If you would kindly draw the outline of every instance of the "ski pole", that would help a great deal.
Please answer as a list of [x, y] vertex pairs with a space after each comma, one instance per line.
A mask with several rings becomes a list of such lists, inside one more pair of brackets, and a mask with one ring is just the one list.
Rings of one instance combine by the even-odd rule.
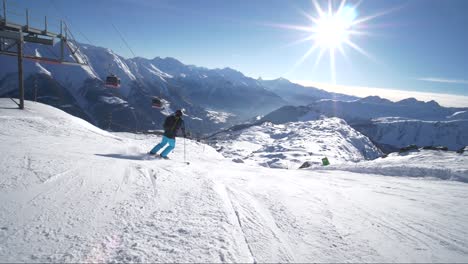
[[184, 163], [186, 163], [186, 139], [184, 135]]

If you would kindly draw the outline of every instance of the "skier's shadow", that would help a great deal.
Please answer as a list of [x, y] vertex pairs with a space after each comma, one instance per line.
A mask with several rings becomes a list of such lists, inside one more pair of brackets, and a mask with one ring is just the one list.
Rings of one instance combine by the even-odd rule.
[[146, 154], [139, 154], [135, 155], [127, 154], [95, 154], [93, 155], [104, 157], [115, 158], [119, 159], [134, 160], [146, 160], [147, 156]]

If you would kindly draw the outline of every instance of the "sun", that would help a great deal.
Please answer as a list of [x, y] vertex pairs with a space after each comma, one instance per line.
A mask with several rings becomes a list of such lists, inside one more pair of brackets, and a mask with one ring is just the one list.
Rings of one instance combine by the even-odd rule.
[[311, 42], [311, 46], [303, 56], [299, 59], [288, 73], [290, 73], [303, 63], [308, 57], [315, 53], [317, 54], [314, 69], [319, 64], [323, 55], [328, 54], [330, 61], [330, 74], [332, 83], [336, 85], [336, 73], [335, 64], [337, 50], [346, 58], [345, 47], [349, 47], [370, 59], [376, 62], [377, 60], [354, 42], [353, 38], [357, 36], [368, 36], [372, 34], [363, 30], [371, 27], [369, 22], [396, 9], [387, 10], [371, 15], [360, 18], [357, 9], [362, 2], [361, 0], [356, 5], [347, 4], [346, 0], [342, 0], [337, 8], [333, 8], [333, 2], [337, 1], [328, 0], [328, 8], [324, 8], [319, 4], [317, 0], [312, 0], [316, 12], [310, 13], [303, 12], [303, 15], [309, 19], [311, 23], [308, 25], [272, 25], [277, 27], [302, 31], [307, 33], [306, 37], [291, 44], [298, 44], [306, 41]]
[[350, 36], [353, 32], [351, 31], [356, 14], [355, 9], [350, 7], [346, 7], [342, 9], [335, 13], [321, 13], [319, 18], [315, 20], [315, 24], [311, 30], [313, 33], [311, 38], [315, 40], [321, 48], [326, 48], [333, 49], [341, 47], [341, 45], [350, 41]]

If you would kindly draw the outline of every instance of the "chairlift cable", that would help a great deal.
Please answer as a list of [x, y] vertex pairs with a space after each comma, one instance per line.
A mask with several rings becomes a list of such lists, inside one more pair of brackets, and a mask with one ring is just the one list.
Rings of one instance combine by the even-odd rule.
[[130, 51], [134, 57], [137, 57], [125, 39], [122, 33], [117, 29], [113, 23], [111, 23], [111, 24], [115, 30], [116, 30], [119, 35], [121, 39]]
[[[123, 35], [119, 29], [112, 23], [111, 24], [115, 30], [119, 35], [122, 41], [130, 51], [134, 57], [137, 57], [135, 53], [133, 51]], [[155, 96], [151, 96], [152, 98], [152, 107], [161, 108], [162, 108], [162, 104], [161, 97], [162, 92], [160, 89], [160, 95], [159, 97]], [[144, 87], [144, 85], [142, 85], [142, 81], [137, 78], [136, 80], [137, 84], [141, 87]]]
[[79, 34], [87, 41], [88, 41], [88, 44], [92, 44], [93, 42], [78, 28], [74, 27], [69, 18], [65, 15], [64, 14], [61, 9], [57, 6], [54, 0], [49, 0], [49, 1], [52, 5], [60, 14], [63, 18], [64, 18], [68, 25], [70, 25], [76, 29]]

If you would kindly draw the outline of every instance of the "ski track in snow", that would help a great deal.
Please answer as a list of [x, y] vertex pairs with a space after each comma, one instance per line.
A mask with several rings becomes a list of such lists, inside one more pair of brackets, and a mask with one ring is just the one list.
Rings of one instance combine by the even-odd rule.
[[2, 152], [0, 163], [0, 262], [255, 262], [468, 262], [468, 213], [465, 209], [468, 196], [468, 184], [460, 182], [385, 176], [335, 170], [284, 170], [234, 163], [224, 158], [212, 148], [187, 139], [187, 153], [191, 165], [183, 164], [183, 141], [179, 138], [171, 160], [155, 160], [143, 154], [159, 141], [160, 137], [122, 134], [113, 135], [72, 119], [66, 119], [63, 113], [48, 106], [27, 103], [28, 111], [5, 109], [9, 100], [0, 99], [0, 139]]

